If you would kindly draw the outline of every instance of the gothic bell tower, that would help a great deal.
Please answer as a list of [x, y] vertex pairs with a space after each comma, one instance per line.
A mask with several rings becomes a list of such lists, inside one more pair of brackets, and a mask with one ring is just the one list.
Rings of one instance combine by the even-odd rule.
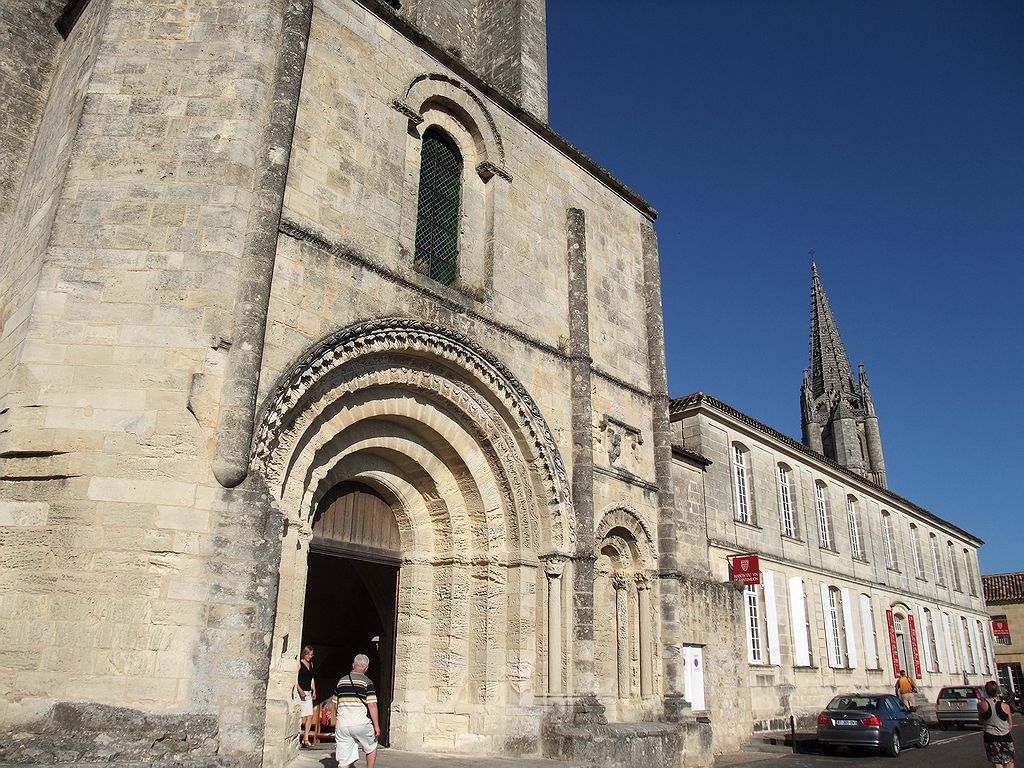
[[805, 370], [801, 390], [803, 444], [884, 488], [888, 486], [877, 417], [864, 365], [859, 365], [857, 380], [855, 380], [826, 295], [816, 268], [812, 261], [812, 295], [810, 349], [810, 368]]

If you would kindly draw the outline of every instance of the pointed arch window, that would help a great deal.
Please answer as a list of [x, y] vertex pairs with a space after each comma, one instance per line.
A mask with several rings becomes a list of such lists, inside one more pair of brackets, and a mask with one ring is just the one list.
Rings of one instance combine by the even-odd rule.
[[418, 270], [441, 283], [451, 286], [458, 277], [459, 233], [460, 224], [463, 160], [454, 142], [440, 129], [432, 127], [424, 132], [421, 151], [415, 243], [415, 263]]

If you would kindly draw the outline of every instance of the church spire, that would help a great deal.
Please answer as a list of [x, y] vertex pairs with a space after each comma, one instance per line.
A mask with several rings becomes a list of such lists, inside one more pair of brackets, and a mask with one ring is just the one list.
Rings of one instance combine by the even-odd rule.
[[859, 375], [855, 380], [815, 263], [812, 261], [812, 295], [810, 349], [810, 368], [805, 370], [801, 390], [801, 406], [803, 441], [807, 446], [881, 486], [886, 488], [886, 474], [877, 417], [864, 366], [859, 366]]
[[812, 261], [812, 302], [810, 350], [810, 378], [812, 395], [817, 398], [827, 391], [841, 392], [846, 395], [854, 395], [856, 391], [850, 365], [814, 261]]

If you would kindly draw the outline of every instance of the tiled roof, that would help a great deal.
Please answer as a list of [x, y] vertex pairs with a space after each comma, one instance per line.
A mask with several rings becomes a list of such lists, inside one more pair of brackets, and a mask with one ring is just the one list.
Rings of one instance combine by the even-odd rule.
[[1003, 605], [1017, 603], [1024, 603], [1024, 572], [1011, 573], [982, 576], [985, 600], [990, 605]]
[[908, 508], [919, 514], [923, 518], [945, 527], [980, 545], [984, 543], [981, 539], [887, 489], [877, 485], [808, 447], [802, 443], [764, 424], [702, 391], [670, 400], [670, 420], [677, 420], [686, 410], [704, 405], [726, 414], [796, 451], [801, 453], [860, 483], [870, 485], [876, 493]]

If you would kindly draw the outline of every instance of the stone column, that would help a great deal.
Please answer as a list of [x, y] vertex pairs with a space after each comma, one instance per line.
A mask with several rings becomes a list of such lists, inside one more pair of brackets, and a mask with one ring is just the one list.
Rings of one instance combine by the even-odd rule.
[[562, 692], [562, 613], [561, 602], [562, 576], [566, 559], [563, 557], [555, 556], [547, 559], [544, 564], [548, 590], [547, 599], [547, 653], [548, 693], [557, 694]]
[[616, 635], [617, 657], [616, 655], [618, 694], [620, 698], [630, 698], [630, 656], [629, 652], [630, 628], [628, 617], [628, 600], [629, 596], [627, 590], [628, 581], [625, 576], [617, 575], [611, 580], [615, 591]]
[[[672, 442], [667, 381], [660, 273], [656, 235], [651, 222], [645, 220], [640, 227], [643, 257], [648, 346], [648, 361], [652, 400], [652, 421], [654, 444], [655, 477], [658, 488], [658, 575], [660, 586], [660, 639], [664, 677], [664, 713], [669, 720], [677, 720], [686, 708], [682, 687], [682, 662], [680, 602], [682, 576], [680, 562], [684, 553], [680, 552], [680, 527], [676, 511], [672, 478]], [[706, 542], [690, 541], [690, 547], [706, 547]]]
[[585, 212], [571, 207], [567, 212], [567, 256], [569, 303], [569, 350], [572, 447], [572, 498], [576, 519], [576, 539], [572, 573], [573, 581], [573, 672], [574, 716], [577, 722], [604, 722], [604, 709], [597, 700], [597, 680], [595, 668], [594, 607], [595, 562], [594, 537], [594, 469], [592, 383], [590, 345]]
[[652, 659], [653, 649], [651, 641], [651, 602], [650, 598], [651, 582], [645, 574], [637, 574], [635, 578], [638, 604], [638, 624], [640, 676], [640, 694], [645, 697], [651, 695], [653, 686], [653, 678]]

